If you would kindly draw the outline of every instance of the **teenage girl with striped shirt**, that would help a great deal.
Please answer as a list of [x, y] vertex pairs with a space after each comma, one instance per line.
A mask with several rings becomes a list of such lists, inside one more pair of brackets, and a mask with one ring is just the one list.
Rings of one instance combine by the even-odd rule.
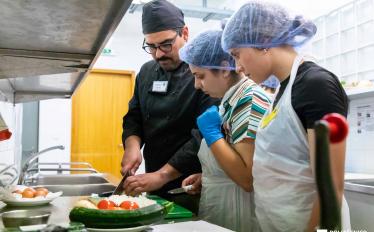
[[191, 175], [183, 181], [183, 185], [193, 184], [193, 189], [188, 193], [195, 194], [200, 192], [200, 184], [202, 184], [199, 211], [199, 218], [235, 231], [258, 231], [258, 224], [254, 213], [252, 179], [252, 162], [254, 150], [254, 141], [256, 137], [256, 132], [260, 121], [270, 104], [269, 98], [261, 87], [248, 78], [235, 72], [235, 61], [221, 49], [221, 39], [222, 31], [207, 31], [200, 34], [179, 50], [180, 58], [188, 64], [195, 78], [195, 88], [199, 89], [213, 97], [222, 98], [221, 105], [212, 107], [198, 117], [197, 123], [203, 138], [198, 154], [202, 167], [202, 174]]

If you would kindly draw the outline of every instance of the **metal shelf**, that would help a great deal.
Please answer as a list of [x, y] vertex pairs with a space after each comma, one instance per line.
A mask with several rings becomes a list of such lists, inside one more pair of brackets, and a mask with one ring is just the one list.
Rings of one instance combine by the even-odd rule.
[[128, 0], [75, 0], [63, 1], [41, 0], [0, 0], [0, 100], [16, 103], [53, 98], [66, 98], [72, 95], [100, 55], [102, 50], [124, 15], [132, 1]]

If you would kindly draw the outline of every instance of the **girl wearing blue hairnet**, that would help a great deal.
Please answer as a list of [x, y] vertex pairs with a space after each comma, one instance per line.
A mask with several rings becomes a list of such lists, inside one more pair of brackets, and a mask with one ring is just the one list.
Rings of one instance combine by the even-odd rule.
[[252, 183], [252, 160], [254, 149], [254, 142], [258, 125], [270, 104], [268, 97], [261, 87], [243, 75], [235, 72], [235, 63], [231, 56], [221, 49], [221, 39], [222, 31], [207, 31], [200, 34], [180, 49], [179, 53], [182, 60], [188, 63], [195, 78], [195, 88], [200, 89], [211, 96], [222, 99], [219, 109], [215, 106], [210, 108], [197, 118], [198, 127], [204, 138], [202, 141], [198, 156], [202, 165], [202, 174], [196, 174], [184, 179], [183, 185], [193, 184], [194, 188], [190, 193], [195, 193], [199, 188], [199, 184], [202, 180], [201, 196], [199, 210], [199, 217], [213, 223], [233, 230], [247, 232], [260, 230], [254, 214]]
[[[253, 184], [255, 195], [256, 215], [263, 231], [314, 231], [319, 222], [319, 205], [314, 176], [314, 132], [313, 128], [314, 122], [320, 119], [327, 113], [335, 112], [346, 116], [348, 109], [347, 97], [337, 78], [334, 74], [312, 62], [306, 60], [302, 55], [297, 53], [296, 48], [303, 45], [313, 37], [316, 32], [316, 26], [310, 21], [300, 16], [291, 16], [289, 12], [279, 5], [254, 1], [250, 1], [239, 9], [229, 20], [224, 30], [222, 38], [222, 47], [234, 57], [238, 70], [248, 75], [258, 83], [262, 82], [268, 77], [272, 75], [276, 76], [280, 82], [279, 90], [271, 107], [257, 131], [256, 146], [253, 162]], [[343, 196], [344, 182], [345, 142], [330, 145], [332, 176], [341, 207], [343, 229], [350, 229], [349, 212], [348, 206]]]

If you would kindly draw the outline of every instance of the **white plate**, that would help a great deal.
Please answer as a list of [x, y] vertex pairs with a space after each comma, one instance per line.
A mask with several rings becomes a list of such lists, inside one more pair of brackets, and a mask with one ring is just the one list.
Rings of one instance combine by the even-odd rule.
[[5, 197], [3, 196], [1, 200], [2, 201], [6, 204], [10, 206], [37, 206], [47, 204], [49, 203], [58, 197], [60, 197], [62, 194], [61, 190], [60, 192], [53, 193], [50, 197], [44, 198], [34, 198], [26, 199], [28, 198], [16, 199], [10, 199], [9, 197]]
[[124, 228], [110, 229], [92, 228], [88, 228], [86, 229], [90, 232], [140, 232], [146, 230], [147, 228], [151, 228], [147, 225], [145, 225], [143, 226], [136, 227]]

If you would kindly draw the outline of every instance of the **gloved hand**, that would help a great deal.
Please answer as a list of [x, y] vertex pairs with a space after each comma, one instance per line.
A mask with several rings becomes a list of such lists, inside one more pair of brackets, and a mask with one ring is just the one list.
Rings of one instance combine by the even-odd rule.
[[216, 106], [212, 106], [209, 108], [197, 118], [197, 124], [200, 131], [205, 139], [208, 146], [210, 147], [211, 144], [222, 138], [224, 138], [224, 136], [221, 131], [221, 118], [218, 111], [218, 107]]

